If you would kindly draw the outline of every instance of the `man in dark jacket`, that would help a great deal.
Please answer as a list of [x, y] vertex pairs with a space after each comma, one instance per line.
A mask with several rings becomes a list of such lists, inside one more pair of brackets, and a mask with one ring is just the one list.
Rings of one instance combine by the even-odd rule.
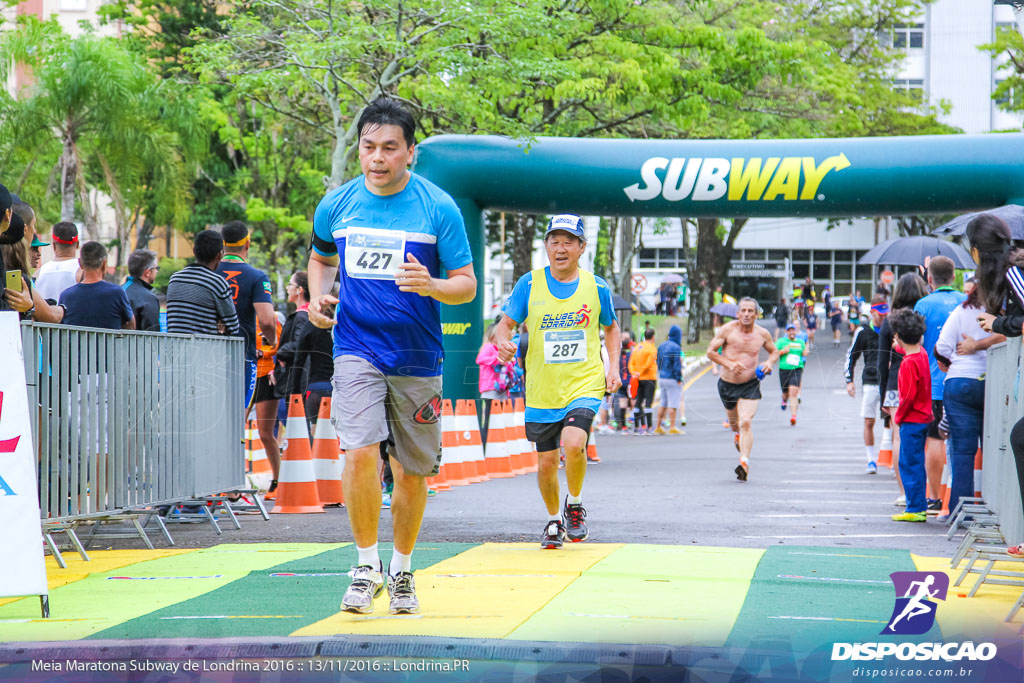
[[159, 316], [160, 312], [159, 303], [152, 290], [152, 284], [155, 280], [158, 270], [158, 262], [156, 253], [146, 249], [137, 249], [129, 256], [127, 264], [129, 276], [123, 286], [133, 310], [138, 330], [160, 332]]
[[[661, 404], [658, 410], [656, 434], [682, 434], [676, 423], [677, 408], [681, 417], [681, 423], [686, 424], [683, 407], [682, 380], [682, 369], [681, 328], [674, 324], [670, 329], [667, 340], [658, 346], [657, 353], [657, 362], [661, 395]], [[667, 411], [670, 427], [667, 432], [663, 427], [663, 421]]]
[[876, 294], [873, 299], [869, 317], [856, 329], [847, 354], [844, 372], [848, 394], [854, 398], [856, 394], [854, 375], [857, 359], [863, 354], [864, 362], [862, 373], [862, 395], [861, 416], [864, 420], [864, 430], [863, 434], [867, 461], [866, 474], [877, 474], [877, 466], [874, 445], [874, 428], [876, 417], [880, 412], [881, 398], [877, 361], [879, 350], [878, 345], [879, 331], [888, 309], [884, 297]]

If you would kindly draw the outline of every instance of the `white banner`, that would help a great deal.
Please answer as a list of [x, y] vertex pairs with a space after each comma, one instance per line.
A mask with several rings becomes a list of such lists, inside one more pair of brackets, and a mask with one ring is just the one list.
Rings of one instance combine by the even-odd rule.
[[19, 321], [16, 313], [3, 311], [0, 315], [0, 383], [0, 521], [0, 544], [6, 559], [0, 563], [0, 597], [43, 595], [48, 593], [41, 534], [40, 510], [37, 489], [37, 460], [32, 440]]

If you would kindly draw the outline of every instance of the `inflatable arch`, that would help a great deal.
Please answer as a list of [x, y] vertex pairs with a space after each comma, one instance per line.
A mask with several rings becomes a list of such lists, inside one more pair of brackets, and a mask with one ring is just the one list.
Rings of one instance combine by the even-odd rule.
[[[464, 217], [480, 285], [485, 242], [481, 216], [484, 209], [529, 213], [669, 217], [844, 217], [964, 212], [1024, 201], [1024, 134], [996, 134], [797, 140], [659, 140], [539, 138], [530, 143], [494, 136], [436, 136], [419, 143], [414, 170], [446, 190], [455, 199]], [[477, 398], [475, 357], [483, 335], [482, 296], [469, 304], [443, 307], [446, 356], [444, 382], [446, 398]]]

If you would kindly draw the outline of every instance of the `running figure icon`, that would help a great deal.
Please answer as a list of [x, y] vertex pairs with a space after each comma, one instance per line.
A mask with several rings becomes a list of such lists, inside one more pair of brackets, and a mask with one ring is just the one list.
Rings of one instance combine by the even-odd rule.
[[[923, 602], [927, 598], [935, 598], [941, 591], [937, 588], [932, 592], [929, 588], [934, 584], [935, 576], [929, 573], [924, 580], [911, 582], [906, 593], [903, 597], [910, 598], [901, 613], [887, 626], [887, 630], [896, 633], [895, 627], [898, 622], [905, 617], [908, 622], [916, 616], [927, 614], [933, 612], [934, 604]], [[916, 588], [916, 594], [912, 595]]]

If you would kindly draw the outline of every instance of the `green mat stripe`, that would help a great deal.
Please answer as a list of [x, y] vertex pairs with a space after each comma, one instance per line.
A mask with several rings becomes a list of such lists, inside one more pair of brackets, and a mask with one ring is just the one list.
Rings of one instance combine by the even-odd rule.
[[[895, 571], [916, 571], [909, 551], [775, 546], [767, 549], [758, 566], [742, 609], [726, 644], [731, 647], [754, 648], [786, 640], [794, 651], [810, 651], [827, 642], [856, 642], [888, 640], [879, 634], [893, 610], [894, 589], [888, 574]], [[938, 632], [937, 627], [920, 638], [934, 638]]]
[[253, 571], [323, 552], [324, 544], [279, 544], [223, 545], [188, 553], [141, 562], [104, 572], [91, 574], [85, 578], [57, 588], [50, 593], [51, 620], [38, 620], [38, 599], [30, 598], [0, 607], [0, 641], [71, 640], [84, 638], [145, 614], [217, 589]]
[[[189, 637], [206, 638], [262, 636], [287, 636], [296, 630], [337, 613], [341, 598], [351, 581], [347, 573], [357, 560], [356, 547], [352, 544], [255, 570], [217, 589], [184, 601], [179, 601], [102, 631], [90, 637], [98, 639]], [[471, 548], [478, 544], [446, 543], [418, 545], [413, 556], [415, 570], [423, 569]], [[380, 544], [381, 555], [384, 563], [390, 560], [391, 546]], [[297, 576], [274, 576], [274, 574], [293, 574]]]

